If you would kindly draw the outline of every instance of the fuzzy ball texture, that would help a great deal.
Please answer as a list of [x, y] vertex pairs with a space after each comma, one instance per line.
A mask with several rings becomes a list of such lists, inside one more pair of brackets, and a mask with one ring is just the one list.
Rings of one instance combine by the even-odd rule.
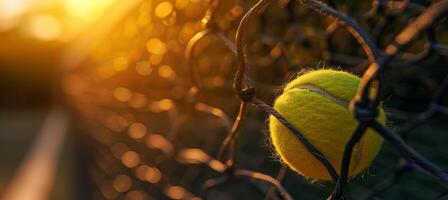
[[[339, 172], [342, 158], [345, 146], [356, 127], [357, 123], [348, 107], [349, 101], [355, 96], [360, 79], [356, 76], [346, 72], [333, 70], [318, 70], [305, 73], [292, 81], [284, 88], [283, 93], [276, 100], [273, 107], [283, 116], [313, 145], [323, 154], [335, 169]], [[279, 121], [274, 116], [270, 116], [270, 132], [272, 141], [276, 151], [282, 160], [291, 168], [298, 173], [306, 177], [317, 180], [330, 180], [331, 177], [324, 166], [310, 153], [294, 134]], [[361, 139], [359, 143], [354, 147], [349, 168], [349, 177], [358, 174], [368, 168], [380, 149], [384, 139], [369, 128]], [[384, 111], [381, 108], [378, 121], [384, 125], [386, 119]]]

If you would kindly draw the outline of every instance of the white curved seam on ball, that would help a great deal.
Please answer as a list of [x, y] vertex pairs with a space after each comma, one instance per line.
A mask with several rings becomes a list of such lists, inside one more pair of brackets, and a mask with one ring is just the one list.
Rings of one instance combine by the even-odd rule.
[[[318, 94], [343, 107], [348, 109], [349, 107], [349, 102], [336, 96], [335, 96], [321, 88], [317, 86], [309, 84], [303, 84], [293, 88], [300, 89], [305, 89], [311, 92], [317, 93]], [[358, 151], [356, 155], [355, 156], [355, 161], [352, 166], [350, 170], [351, 171], [355, 170], [358, 166], [360, 164], [362, 155], [363, 147], [364, 146], [362, 140], [363, 142], [362, 137], [357, 144], [358, 146]]]
[[306, 85], [301, 85], [294, 88], [301, 89], [305, 89], [315, 93], [319, 94], [332, 101], [346, 108], [350, 107], [349, 106], [349, 102], [336, 96], [332, 95], [332, 94], [317, 86], [309, 84], [304, 84]]

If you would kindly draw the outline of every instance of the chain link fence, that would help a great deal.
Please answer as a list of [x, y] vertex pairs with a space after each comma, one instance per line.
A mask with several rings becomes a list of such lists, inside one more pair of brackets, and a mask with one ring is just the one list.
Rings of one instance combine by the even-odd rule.
[[[65, 75], [61, 85], [78, 121], [80, 144], [94, 188], [91, 192], [92, 199], [344, 199], [448, 199], [448, 181], [446, 149], [446, 127], [448, 76], [446, 66], [448, 47], [440, 42], [448, 40], [445, 18], [448, 11], [448, 1], [371, 1], [359, 2], [302, 0], [298, 1], [278, 0], [243, 1], [195, 0], [155, 1], [144, 0], [136, 3], [135, 7], [115, 24], [114, 28], [87, 50], [85, 60]], [[350, 108], [358, 122], [357, 128], [346, 145], [340, 171], [336, 171], [323, 154], [283, 117], [270, 106], [284, 84], [299, 72], [311, 68], [337, 68], [360, 75], [362, 79], [356, 96], [350, 103]], [[305, 179], [288, 170], [273, 153], [266, 124], [268, 115], [273, 115], [294, 133], [314, 157], [322, 163], [333, 178], [333, 182], [319, 182]], [[386, 144], [371, 168], [361, 176], [349, 179], [348, 172], [352, 149], [369, 127], [385, 138]], [[375, 120], [379, 106], [383, 106], [388, 114], [389, 123], [387, 128]]]

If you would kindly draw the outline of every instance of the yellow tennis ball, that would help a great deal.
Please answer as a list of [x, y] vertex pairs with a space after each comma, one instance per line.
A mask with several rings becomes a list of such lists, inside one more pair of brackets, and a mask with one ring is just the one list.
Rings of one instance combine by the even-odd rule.
[[[356, 76], [346, 72], [326, 69], [322, 70], [311, 71], [300, 76], [292, 81], [284, 88], [283, 93], [276, 100], [273, 107], [291, 124], [315, 147], [322, 153], [335, 169], [339, 173], [342, 158], [345, 146], [356, 128], [357, 123], [348, 107], [349, 101], [355, 96], [360, 79]], [[324, 166], [310, 153], [294, 134], [272, 115], [270, 117], [270, 133], [273, 145], [281, 160], [298, 173], [306, 177], [317, 180], [330, 180], [331, 177]], [[379, 151], [383, 141], [382, 137], [369, 128], [361, 139], [359, 143], [354, 147], [349, 168], [349, 176], [355, 175], [366, 169], [371, 163]], [[384, 124], [386, 119], [384, 111], [380, 109], [379, 117], [377, 118], [380, 123]]]

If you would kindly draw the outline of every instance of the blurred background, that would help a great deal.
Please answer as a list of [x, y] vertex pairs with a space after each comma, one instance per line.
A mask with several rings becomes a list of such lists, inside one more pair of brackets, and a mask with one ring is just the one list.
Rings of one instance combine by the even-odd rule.
[[[216, 154], [237, 115], [240, 101], [231, 90], [235, 69], [235, 58], [230, 47], [242, 16], [256, 1], [222, 1], [217, 9], [214, 27], [218, 31], [201, 39], [195, 47], [192, 60], [185, 55], [191, 38], [204, 29], [208, 19], [204, 17], [211, 0], [0, 0], [0, 197], [12, 188], [26, 189], [26, 186], [11, 184], [15, 177], [48, 178], [49, 188], [43, 190], [43, 199], [197, 199], [204, 182], [220, 175], [220, 166]], [[361, 64], [367, 59], [356, 41], [349, 33], [339, 27], [329, 26], [333, 23], [294, 1], [282, 0], [274, 3], [249, 27], [247, 41], [249, 74], [257, 91], [257, 96], [270, 105], [281, 90], [282, 86], [304, 69], [335, 68], [362, 75], [366, 67]], [[390, 64], [394, 69], [385, 71], [384, 106], [389, 115], [388, 127], [392, 130], [404, 130], [402, 126], [427, 110], [432, 102], [432, 97], [448, 74], [446, 53], [433, 51], [427, 54], [429, 37], [434, 36], [439, 44], [448, 44], [446, 19], [433, 25], [434, 35], [423, 35], [415, 39], [410, 48]], [[250, 107], [242, 129], [235, 163], [240, 167], [276, 177], [278, 172], [284, 175], [283, 185], [296, 199], [324, 199], [331, 193], [334, 183], [310, 181], [284, 168], [273, 153], [266, 122], [268, 115], [260, 110]], [[437, 182], [434, 178], [403, 167], [403, 160], [391, 144], [385, 143], [381, 153], [367, 172], [351, 181], [349, 193], [352, 199], [365, 199], [376, 186], [388, 178], [397, 175], [393, 185], [376, 194], [374, 199], [448, 199], [446, 186]], [[326, 1], [336, 9], [353, 17], [366, 30], [381, 49], [391, 42], [398, 33], [435, 1], [388, 1], [384, 9], [374, 9], [380, 1], [351, 2], [342, 1]], [[446, 115], [437, 115], [416, 128], [406, 131], [406, 139], [413, 148], [444, 169], [448, 168]], [[270, 187], [235, 179], [210, 192], [209, 199], [261, 199]], [[32, 166], [50, 166], [48, 174], [28, 174], [21, 167], [28, 163]], [[42, 152], [43, 158], [32, 159], [33, 152]], [[45, 133], [59, 131], [67, 134], [63, 136]], [[199, 79], [200, 87], [194, 87], [194, 76]], [[48, 147], [38, 151], [37, 145]], [[448, 98], [444, 94], [443, 101], [445, 106]], [[56, 154], [48, 153], [60, 148]]]
[[[5, 187], [18, 170], [33, 142], [42, 126], [43, 122], [53, 103], [53, 92], [61, 64], [61, 57], [65, 49], [91, 27], [105, 12], [114, 2], [113, 0], [0, 0], [0, 85], [2, 93], [0, 97], [0, 158], [0, 194], [4, 194]], [[70, 183], [70, 178], [67, 172], [72, 164], [67, 164], [60, 168], [65, 172], [58, 173], [56, 187], [53, 199], [70, 199], [70, 190], [66, 189]]]

